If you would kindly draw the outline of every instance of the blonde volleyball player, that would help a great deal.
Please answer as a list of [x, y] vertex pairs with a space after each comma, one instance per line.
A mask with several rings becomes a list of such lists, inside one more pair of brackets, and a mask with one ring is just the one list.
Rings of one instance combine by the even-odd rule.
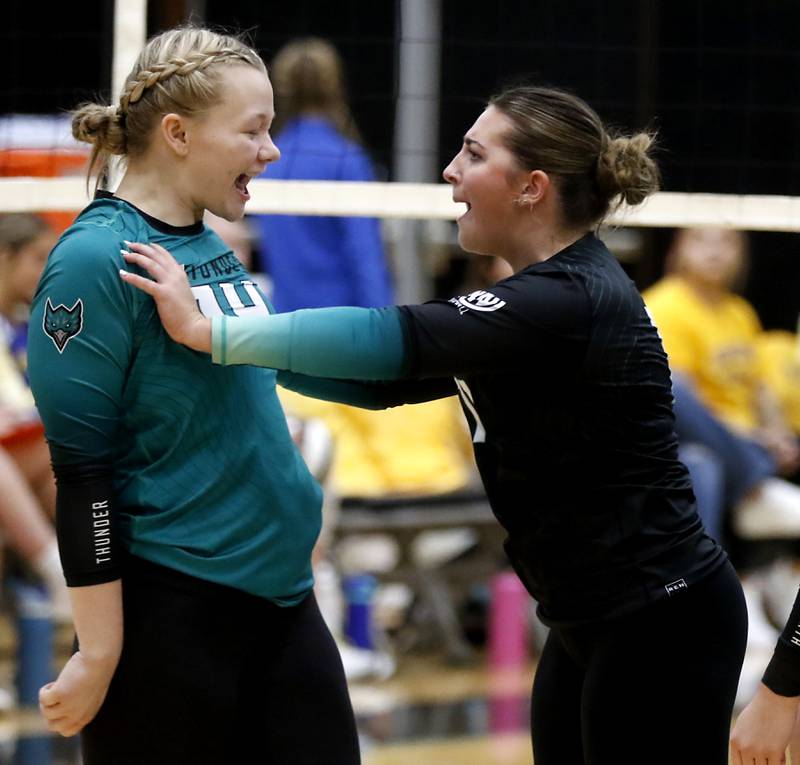
[[266, 299], [227, 245], [203, 223], [204, 210], [233, 221], [243, 216], [250, 181], [280, 156], [268, 133], [273, 117], [273, 93], [262, 59], [238, 39], [201, 29], [180, 28], [150, 39], [127, 79], [118, 105], [85, 105], [74, 114], [74, 136], [93, 145], [98, 163], [115, 153], [126, 158], [126, 172], [115, 193], [101, 192], [64, 234], [50, 256], [34, 302], [29, 345], [30, 379], [47, 433], [58, 484], [57, 530], [61, 556], [72, 599], [79, 646], [56, 680], [40, 691], [40, 706], [51, 730], [69, 736], [81, 731], [85, 765], [190, 765], [252, 762], [353, 765], [359, 762], [356, 728], [339, 654], [314, 601], [310, 555], [320, 529], [321, 493], [293, 443], [275, 392], [275, 373], [265, 369], [211, 367], [206, 358], [173, 342], [162, 329], [152, 299], [123, 285], [118, 276], [126, 240], [149, 241], [174, 250], [206, 315], [270, 314]]

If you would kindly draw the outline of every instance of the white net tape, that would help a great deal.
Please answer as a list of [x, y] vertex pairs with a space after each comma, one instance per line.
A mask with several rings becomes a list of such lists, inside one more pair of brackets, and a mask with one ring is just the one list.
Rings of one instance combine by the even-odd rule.
[[[464, 205], [452, 203], [450, 186], [443, 184], [375, 183], [258, 180], [250, 183], [251, 200], [246, 208], [248, 213], [323, 215], [357, 215], [402, 219], [433, 219], [454, 220], [465, 210]], [[635, 209], [622, 208], [609, 220], [610, 224], [637, 227], [663, 227], [711, 225], [757, 231], [800, 232], [800, 197], [757, 195], [697, 194], [660, 192]], [[78, 177], [61, 178], [0, 178], [0, 212], [79, 210], [88, 202], [85, 179]]]

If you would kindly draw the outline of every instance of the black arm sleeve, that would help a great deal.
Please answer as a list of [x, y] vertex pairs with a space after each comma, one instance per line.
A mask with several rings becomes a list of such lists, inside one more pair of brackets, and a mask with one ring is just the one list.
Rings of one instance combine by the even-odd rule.
[[346, 404], [364, 409], [379, 410], [406, 404], [416, 404], [456, 395], [457, 391], [453, 378], [435, 378], [423, 380], [371, 381], [343, 380], [328, 378], [321, 378], [283, 371], [279, 371], [277, 381], [281, 386], [309, 397]]
[[57, 485], [56, 520], [56, 531], [61, 559], [67, 586], [78, 587], [106, 583], [120, 578], [120, 553], [113, 502], [111, 469], [109, 465], [90, 464], [55, 467]]
[[790, 697], [800, 696], [800, 592], [799, 592], [788, 620], [777, 642], [773, 656], [766, 669], [762, 681], [768, 688], [778, 695]]

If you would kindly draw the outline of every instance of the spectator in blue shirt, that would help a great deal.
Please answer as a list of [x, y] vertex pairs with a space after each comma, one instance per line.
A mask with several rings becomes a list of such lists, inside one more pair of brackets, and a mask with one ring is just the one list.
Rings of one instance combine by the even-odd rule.
[[[391, 284], [382, 242], [379, 221], [373, 218], [270, 215], [257, 217], [261, 266], [273, 283], [273, 302], [278, 312], [310, 307], [337, 306], [385, 306], [393, 303]], [[337, 51], [325, 40], [309, 38], [290, 42], [277, 53], [271, 69], [276, 101], [276, 140], [283, 158], [269, 170], [269, 179], [371, 181], [376, 178], [371, 163], [362, 145], [345, 96], [342, 63]]]

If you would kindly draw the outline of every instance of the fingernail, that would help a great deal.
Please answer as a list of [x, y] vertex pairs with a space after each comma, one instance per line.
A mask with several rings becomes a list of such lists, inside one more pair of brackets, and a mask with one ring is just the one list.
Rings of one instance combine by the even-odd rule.
[[128, 275], [129, 272], [126, 271], [122, 269], [119, 269], [119, 272], [120, 276], [124, 278], [124, 277]]
[[123, 256], [132, 255], [132, 253], [126, 250], [121, 249], [120, 252]]
[[127, 240], [123, 240], [124, 244], [126, 244], [128, 246], [132, 246], [133, 243]]

